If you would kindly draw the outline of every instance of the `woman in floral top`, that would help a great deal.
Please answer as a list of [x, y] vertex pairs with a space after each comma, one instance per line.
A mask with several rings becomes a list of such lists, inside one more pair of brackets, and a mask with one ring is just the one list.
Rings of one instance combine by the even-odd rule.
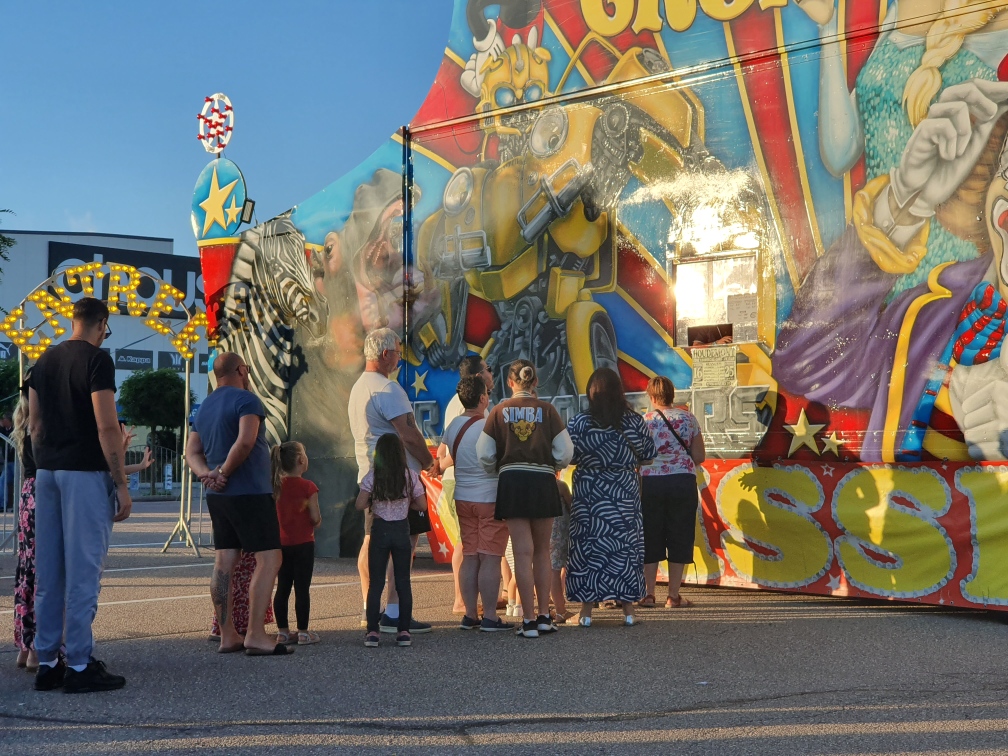
[[659, 453], [651, 463], [641, 468], [644, 541], [644, 567], [647, 595], [638, 605], [645, 607], [654, 607], [658, 562], [667, 559], [669, 579], [666, 608], [690, 607], [693, 603], [678, 594], [685, 565], [693, 562], [693, 551], [698, 494], [695, 466], [705, 460], [705, 447], [697, 418], [685, 408], [674, 407], [674, 385], [668, 377], [656, 376], [648, 382], [647, 391], [654, 409], [643, 416]]

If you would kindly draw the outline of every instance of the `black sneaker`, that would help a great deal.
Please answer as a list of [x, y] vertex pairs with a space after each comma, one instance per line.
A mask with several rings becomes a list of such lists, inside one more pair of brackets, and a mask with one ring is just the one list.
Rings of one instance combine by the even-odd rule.
[[462, 630], [471, 630], [480, 628], [481, 624], [479, 620], [473, 619], [466, 615], [462, 617], [459, 628]]
[[44, 665], [40, 664], [35, 677], [34, 686], [34, 690], [39, 691], [50, 691], [63, 686], [66, 672], [66, 665], [61, 657], [54, 666]]
[[[398, 633], [398, 619], [392, 619], [383, 613], [380, 618], [379, 627], [380, 632], [385, 633]], [[430, 633], [433, 627], [428, 623], [424, 623], [411, 618], [410, 622], [409, 631], [412, 634], [419, 634]]]
[[549, 616], [539, 615], [536, 621], [537, 629], [540, 634], [546, 634], [553, 633], [558, 631], [558, 627], [554, 624]]
[[115, 690], [123, 687], [126, 682], [125, 677], [109, 673], [103, 662], [92, 658], [86, 668], [81, 673], [67, 667], [63, 689], [63, 693], [83, 693]]
[[531, 620], [529, 621], [523, 621], [516, 631], [516, 634], [521, 637], [530, 638], [535, 638], [539, 637], [539, 633], [538, 629], [537, 620]]
[[496, 620], [494, 620], [484, 617], [480, 624], [480, 630], [486, 632], [494, 632], [510, 630], [514, 629], [514, 624], [505, 622], [498, 617]]

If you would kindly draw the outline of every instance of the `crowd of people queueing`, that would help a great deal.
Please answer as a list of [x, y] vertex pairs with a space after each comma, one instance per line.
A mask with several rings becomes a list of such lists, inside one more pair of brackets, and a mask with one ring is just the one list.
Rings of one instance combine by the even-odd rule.
[[[581, 604], [577, 624], [590, 628], [593, 608], [604, 601], [622, 607], [625, 625], [634, 625], [633, 606], [654, 607], [658, 562], [669, 562], [668, 608], [691, 605], [679, 592], [684, 566], [691, 563], [698, 501], [695, 468], [706, 455], [698, 422], [688, 410], [674, 406], [674, 387], [668, 377], [654, 377], [646, 388], [654, 408], [642, 417], [628, 405], [619, 373], [602, 367], [593, 373], [587, 385], [588, 409], [564, 424], [555, 407], [536, 396], [537, 377], [533, 363], [517, 359], [508, 370], [510, 397], [490, 408], [493, 378], [481, 357], [466, 356], [436, 456], [429, 451], [405, 391], [391, 376], [403, 356], [397, 333], [383, 327], [365, 337], [365, 370], [350, 392], [349, 415], [358, 469], [356, 508], [365, 512], [365, 536], [359, 559], [366, 647], [379, 646], [381, 632], [394, 633], [397, 646], [432, 628], [413, 617], [410, 573], [418, 536], [431, 529], [421, 471], [452, 480], [462, 557], [454, 561], [462, 630], [512, 631], [526, 639], [553, 632], [574, 614], [566, 612], [567, 601]], [[149, 452], [138, 465], [124, 465], [132, 436], [119, 422], [115, 409], [114, 363], [100, 347], [109, 334], [107, 305], [86, 297], [74, 304], [73, 337], [43, 354], [26, 380], [11, 433], [26, 468], [20, 502], [15, 628], [19, 665], [35, 671], [35, 690], [95, 691], [119, 688], [126, 682], [93, 657], [92, 626], [112, 523], [128, 518], [132, 505], [126, 475], [150, 465]], [[221, 353], [213, 363], [216, 385], [196, 414], [186, 448], [186, 462], [205, 487], [216, 555], [210, 587], [214, 618], [211, 634], [221, 653], [282, 656], [320, 639], [308, 628], [315, 530], [321, 523], [317, 486], [305, 477], [309, 456], [301, 444], [292, 440], [268, 449], [263, 402], [249, 390], [249, 367], [237, 353]], [[508, 621], [498, 615], [502, 574], [508, 591]], [[289, 626], [288, 601], [294, 590], [296, 631]], [[560, 476], [573, 463], [573, 493]], [[278, 633], [266, 633], [266, 622], [276, 619]]]
[[[581, 603], [578, 625], [590, 628], [595, 605], [611, 601], [622, 607], [626, 626], [634, 623], [634, 606], [654, 607], [659, 562], [669, 560], [668, 608], [687, 607], [691, 603], [679, 593], [684, 567], [692, 561], [698, 495], [695, 468], [706, 456], [699, 424], [688, 410], [674, 406], [674, 386], [667, 377], [653, 377], [647, 388], [653, 409], [643, 417], [629, 406], [619, 374], [605, 367], [594, 371], [587, 384], [588, 409], [564, 424], [555, 407], [536, 396], [537, 376], [532, 362], [517, 359], [508, 369], [509, 397], [490, 409], [493, 380], [485, 362], [476, 355], [463, 359], [457, 393], [447, 409], [442, 442], [433, 458], [416, 424], [406, 392], [390, 376], [403, 356], [396, 332], [381, 328], [368, 335], [364, 344], [366, 368], [350, 394], [349, 417], [355, 441], [361, 491], [355, 505], [367, 513], [365, 546], [359, 560], [365, 603], [366, 646], [378, 646], [381, 631], [395, 632], [399, 645], [410, 645], [412, 634], [429, 631], [430, 626], [413, 618], [409, 571], [417, 535], [430, 528], [423, 514], [428, 502], [418, 475], [422, 471], [451, 478], [461, 543], [461, 560], [452, 560], [464, 613], [459, 627], [490, 632], [512, 629], [526, 639], [553, 632], [568, 619], [567, 601]], [[497, 615], [502, 569], [509, 569], [517, 586], [516, 627]], [[384, 612], [379, 604], [390, 556], [394, 565]], [[571, 464], [575, 465], [572, 493], [558, 475]]]

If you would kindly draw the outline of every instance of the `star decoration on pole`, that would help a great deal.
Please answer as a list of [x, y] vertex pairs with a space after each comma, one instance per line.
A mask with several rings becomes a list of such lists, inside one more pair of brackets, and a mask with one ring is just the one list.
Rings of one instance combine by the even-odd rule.
[[824, 428], [826, 424], [813, 424], [809, 423], [804, 408], [802, 408], [797, 423], [791, 425], [785, 424], [785, 428], [793, 434], [788, 453], [789, 458], [796, 451], [803, 446], [807, 446], [819, 456], [820, 452], [815, 438], [815, 434]]
[[823, 440], [824, 447], [823, 448], [823, 453], [830, 451], [835, 455], [839, 457], [839, 447], [844, 444], [843, 440], [838, 438], [836, 431], [833, 431], [829, 437]]
[[204, 237], [215, 222], [223, 229], [226, 229], [228, 224], [225, 218], [225, 211], [224, 204], [229, 194], [238, 182], [237, 178], [223, 187], [219, 186], [216, 167], [215, 165], [212, 172], [211, 184], [207, 198], [198, 204], [205, 211], [205, 217], [202, 234]]

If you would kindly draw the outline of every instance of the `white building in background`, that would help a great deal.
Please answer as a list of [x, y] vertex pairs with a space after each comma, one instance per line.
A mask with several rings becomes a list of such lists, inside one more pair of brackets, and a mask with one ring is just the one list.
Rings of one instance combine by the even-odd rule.
[[[16, 244], [10, 251], [10, 261], [2, 264], [3, 270], [0, 282], [0, 306], [8, 312], [16, 307], [40, 284], [59, 269], [96, 261], [126, 264], [164, 280], [185, 293], [185, 304], [203, 306], [203, 283], [198, 256], [174, 255], [172, 239], [108, 234], [23, 231], [0, 229], [1, 233], [16, 240]], [[113, 315], [110, 320], [112, 335], [103, 345], [116, 361], [116, 381], [118, 386], [136, 370], [170, 368], [184, 375], [185, 363], [171, 345], [168, 338], [144, 326], [143, 319], [124, 315]], [[207, 393], [207, 345], [201, 342], [196, 345], [197, 358], [192, 366], [191, 387], [200, 403]], [[5, 335], [0, 334], [0, 359], [17, 357], [17, 350]], [[137, 293], [142, 298], [152, 297], [157, 293], [142, 285]]]

